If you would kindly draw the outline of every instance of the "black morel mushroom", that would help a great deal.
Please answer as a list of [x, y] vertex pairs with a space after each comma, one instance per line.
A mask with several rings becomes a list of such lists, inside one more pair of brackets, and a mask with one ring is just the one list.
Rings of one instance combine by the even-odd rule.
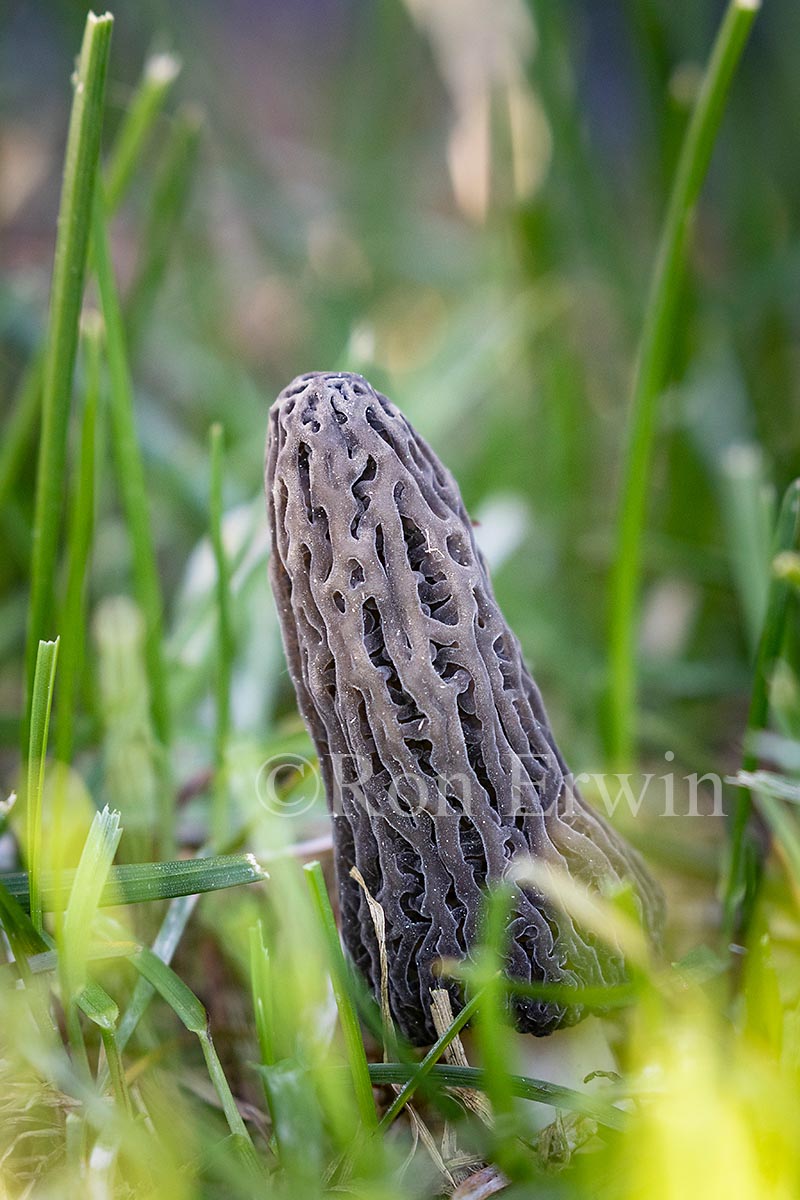
[[[300, 377], [281, 393], [271, 410], [265, 480], [273, 539], [270, 574], [298, 704], [317, 748], [332, 815], [343, 939], [353, 959], [377, 993], [380, 981], [379, 949], [365, 893], [349, 874], [354, 865], [385, 912], [391, 1013], [401, 1030], [416, 1045], [435, 1040], [428, 990], [441, 984], [433, 971], [438, 959], [468, 957], [476, 936], [485, 886], [502, 879], [515, 856], [532, 855], [567, 869], [574, 879], [593, 892], [629, 879], [634, 888], [644, 926], [653, 933], [661, 920], [661, 900], [640, 859], [571, 787], [537, 688], [524, 665], [519, 644], [502, 619], [457, 484], [396, 408], [357, 374], [311, 374]], [[529, 888], [516, 889], [507, 970], [519, 979], [588, 987], [619, 983], [626, 977], [623, 956], [602, 946]], [[580, 1007], [529, 1000], [515, 1006], [518, 1028], [542, 1036], [585, 1015]]]

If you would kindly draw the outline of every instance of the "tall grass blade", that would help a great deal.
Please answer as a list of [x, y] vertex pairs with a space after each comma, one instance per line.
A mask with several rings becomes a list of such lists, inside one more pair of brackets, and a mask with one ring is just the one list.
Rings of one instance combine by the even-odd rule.
[[758, 8], [758, 0], [731, 0], [721, 23], [682, 146], [669, 201], [649, 291], [633, 383], [610, 587], [609, 690], [609, 755], [613, 765], [628, 766], [635, 748], [636, 652], [638, 598], [641, 583], [642, 545], [648, 484], [660, 395], [668, 366], [677, 299], [684, 272], [694, 211], [707, 170], [731, 82]]
[[91, 314], [83, 322], [83, 344], [85, 352], [85, 388], [77, 475], [70, 515], [66, 550], [67, 576], [61, 623], [60, 682], [60, 700], [57, 714], [55, 746], [56, 758], [60, 763], [70, 763], [72, 755], [74, 728], [74, 712], [77, 701], [77, 687], [82, 658], [85, 648], [86, 607], [85, 603], [86, 577], [94, 529], [96, 424], [99, 398], [102, 325], [97, 314]]
[[32, 921], [37, 931], [42, 932], [42, 898], [41, 894], [42, 848], [42, 812], [46, 755], [59, 643], [57, 638], [56, 642], [39, 642], [31, 699], [30, 730], [27, 764], [27, 850], [30, 885], [29, 903]]
[[[38, 642], [45, 636], [51, 616], [54, 581], [65, 484], [68, 420], [89, 240], [93, 196], [97, 174], [106, 78], [113, 18], [88, 14], [77, 70], [67, 144], [58, 223], [42, 390], [42, 422], [37, 473], [30, 603], [26, 653], [26, 679], [30, 706]], [[27, 727], [23, 729], [23, 744], [27, 739]]]
[[217, 570], [216, 594], [217, 610], [217, 661], [215, 695], [216, 703], [215, 765], [212, 830], [213, 845], [222, 845], [227, 837], [228, 823], [226, 762], [230, 723], [230, 693], [233, 653], [233, 636], [231, 620], [230, 574], [222, 533], [223, 505], [223, 430], [221, 424], [214, 424], [210, 431], [211, 482], [210, 487], [210, 534]]
[[762, 453], [756, 445], [738, 444], [730, 447], [723, 457], [721, 465], [722, 511], [732, 570], [740, 600], [748, 642], [754, 657], [756, 655], [768, 599], [770, 551], [775, 518], [773, 490], [767, 484]]
[[142, 249], [125, 305], [125, 318], [131, 357], [135, 356], [156, 296], [159, 290], [188, 205], [196, 167], [203, 120], [195, 109], [183, 107], [175, 116], [156, 180], [141, 242]]
[[41, 394], [44, 372], [44, 357], [41, 352], [33, 357], [23, 375], [12, 403], [12, 413], [5, 425], [0, 443], [0, 509], [4, 509], [20, 471], [34, 434], [40, 410]]
[[105, 190], [107, 211], [110, 216], [117, 210], [130, 184], [145, 145], [158, 119], [170, 90], [181, 70], [180, 58], [170, 53], [155, 53], [146, 60], [141, 79], [120, 123], [105, 173]]
[[320, 863], [312, 862], [304, 867], [310, 893], [327, 949], [332, 983], [337, 1005], [358, 1107], [362, 1122], [368, 1131], [377, 1128], [377, 1119], [365, 1050], [354, 1003], [351, 994], [349, 979], [349, 971], [341, 946], [339, 935]]
[[[110, 379], [110, 410], [112, 439], [123, 507], [132, 547], [134, 580], [137, 599], [146, 623], [145, 653], [151, 696], [154, 728], [162, 745], [169, 746], [171, 729], [167, 679], [163, 658], [163, 604], [149, 517], [149, 499], [135, 425], [133, 389], [128, 368], [125, 334], [113, 270], [101, 191], [97, 188], [92, 219], [92, 245], [106, 331], [106, 349]], [[172, 812], [166, 798], [171, 796], [171, 789], [164, 787], [164, 804], [161, 833], [164, 846], [172, 841]]]
[[[730, 827], [730, 842], [726, 873], [723, 883], [723, 935], [726, 940], [746, 934], [759, 886], [761, 870], [759, 847], [750, 826], [752, 799], [749, 789], [743, 787], [737, 791]], [[752, 774], [757, 768], [756, 735], [765, 729], [769, 714], [771, 677], [780, 654], [786, 627], [786, 617], [792, 590], [791, 582], [780, 572], [772, 571], [766, 610], [756, 661], [751, 698], [745, 735], [745, 751], [742, 761], [742, 771]], [[800, 548], [800, 478], [789, 486], [784, 496], [777, 522], [773, 546], [773, 559]]]

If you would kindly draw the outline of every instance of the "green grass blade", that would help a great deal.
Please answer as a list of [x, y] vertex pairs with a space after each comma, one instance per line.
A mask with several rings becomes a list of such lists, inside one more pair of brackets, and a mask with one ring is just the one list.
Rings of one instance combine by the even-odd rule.
[[[508, 1076], [511, 1096], [539, 1103], [550, 1105], [591, 1117], [609, 1129], [621, 1131], [627, 1127], [626, 1113], [578, 1091], [559, 1085], [512, 1074]], [[447, 1088], [466, 1088], [488, 1092], [487, 1072], [482, 1068], [450, 1066], [437, 1064], [430, 1069], [431, 1080]], [[408, 1084], [418, 1069], [412, 1065], [397, 1063], [370, 1063], [369, 1072], [372, 1084]]]
[[[151, 948], [153, 953], [163, 961], [170, 963], [199, 897], [197, 893], [173, 899]], [[121, 1020], [117, 1040], [121, 1050], [125, 1048], [155, 993], [153, 986], [142, 976], [137, 982], [134, 992]]]
[[51, 953], [42, 933], [36, 929], [29, 915], [0, 880], [0, 924], [7, 937], [15, 958], [21, 970], [25, 970], [27, 960], [34, 956]]
[[[120, 864], [111, 868], [105, 885], [100, 892], [99, 905], [133, 904], [194, 895], [262, 881], [268, 877], [250, 853], [164, 862]], [[41, 887], [43, 908], [47, 911], [61, 911], [68, 901], [75, 872], [60, 872], [58, 882], [45, 875]], [[27, 872], [2, 875], [0, 880], [24, 908], [29, 905], [29, 882]]]
[[205, 1034], [207, 1027], [207, 1013], [202, 1003], [171, 967], [162, 960], [149, 949], [145, 947], [138, 951], [131, 959], [137, 970], [155, 989], [176, 1014], [188, 1031], [197, 1034]]
[[490, 1101], [494, 1119], [492, 1137], [498, 1164], [514, 1180], [525, 1179], [531, 1172], [530, 1158], [519, 1139], [521, 1132], [510, 1067], [511, 1061], [510, 1035], [504, 990], [503, 967], [507, 947], [512, 898], [511, 886], [503, 884], [489, 893], [486, 899], [481, 940], [476, 954], [473, 979], [483, 998], [477, 1012], [475, 1030], [484, 1068], [485, 1090]]
[[87, 1018], [100, 1028], [107, 1031], [114, 1029], [119, 1016], [118, 1005], [100, 985], [94, 981], [88, 981], [76, 996], [76, 1003]]
[[[749, 789], [743, 788], [737, 792], [730, 827], [730, 842], [726, 874], [723, 884], [723, 935], [726, 940], [745, 934], [757, 893], [760, 875], [759, 848], [749, 829], [752, 799]], [[750, 706], [745, 734], [745, 752], [742, 762], [742, 771], [752, 773], [758, 767], [758, 758], [754, 746], [757, 734], [766, 728], [769, 712], [769, 693], [771, 677], [780, 653], [786, 626], [786, 616], [792, 589], [791, 584], [781, 572], [772, 572], [766, 612], [757, 655]], [[773, 548], [773, 559], [800, 548], [800, 478], [791, 484], [784, 496], [776, 527]]]
[[210, 1076], [218, 1095], [231, 1132], [255, 1157], [250, 1136], [238, 1110], [208, 1029], [208, 1020], [205, 1008], [194, 993], [172, 969], [148, 948], [144, 948], [131, 959], [137, 969], [156, 990], [177, 1015], [187, 1030], [198, 1036]]
[[128, 189], [145, 145], [164, 106], [167, 96], [181, 69], [180, 59], [171, 53], [156, 53], [146, 60], [140, 81], [120, 124], [105, 172], [105, 190], [108, 215], [115, 213]]
[[721, 463], [722, 513], [732, 572], [739, 596], [748, 643], [755, 658], [768, 600], [770, 551], [775, 516], [773, 491], [766, 478], [763, 456], [756, 445], [733, 445], [725, 454]]
[[[92, 245], [106, 331], [106, 349], [110, 379], [110, 423], [121, 498], [132, 547], [134, 580], [137, 599], [146, 623], [145, 654], [148, 672], [154, 728], [162, 746], [170, 744], [170, 719], [167, 678], [163, 658], [163, 603], [149, 517], [149, 498], [135, 426], [133, 389], [128, 368], [125, 334], [113, 270], [101, 192], [97, 188], [92, 221]], [[172, 813], [165, 803], [162, 818], [162, 839], [168, 846], [172, 838]], [[163, 788], [164, 794], [171, 797], [171, 789]]]
[[58, 939], [62, 997], [65, 1004], [71, 1003], [87, 983], [86, 973], [92, 924], [106, 888], [106, 884], [122, 833], [119, 813], [106, 808], [95, 815], [76, 870], [73, 876], [68, 900]]
[[766, 790], [759, 790], [754, 792], [756, 806], [763, 816], [771, 832], [784, 851], [787, 866], [795, 884], [800, 883], [800, 826], [795, 815], [787, 809], [784, 803]]
[[210, 489], [210, 534], [217, 570], [216, 598], [217, 604], [217, 634], [218, 640], [215, 696], [216, 701], [215, 772], [213, 804], [212, 839], [214, 846], [223, 845], [228, 833], [227, 777], [226, 772], [227, 749], [230, 727], [230, 692], [233, 656], [233, 636], [231, 620], [230, 573], [222, 535], [223, 501], [223, 430], [221, 424], [214, 424], [210, 431], [211, 484]]
[[[196, 892], [173, 898], [150, 949], [163, 961], [170, 964], [199, 898]], [[140, 978], [121, 1020], [117, 1038], [120, 1048], [124, 1049], [147, 1008], [155, 991], [145, 978]], [[208, 847], [198, 853], [195, 861], [208, 861], [210, 854]], [[266, 873], [251, 859], [251, 870], [254, 864], [261, 879], [266, 878]]]
[[[88, 16], [77, 70], [67, 143], [50, 302], [50, 316], [42, 386], [42, 425], [38, 459], [30, 603], [26, 653], [26, 678], [30, 705], [38, 644], [45, 634], [50, 620], [65, 481], [68, 422], [89, 239], [93, 195], [97, 173], [106, 78], [113, 18], [107, 15], [99, 18], [90, 12]], [[27, 741], [27, 729], [23, 729], [23, 739]]]
[[276, 1061], [272, 989], [273, 983], [269, 951], [264, 941], [262, 924], [260, 920], [249, 931], [249, 944], [251, 992], [256, 1029], [262, 1065], [271, 1067]]
[[[180, 61], [170, 54], [156, 54], [149, 59], [145, 66], [142, 80], [113, 140], [106, 171], [108, 212], [112, 216], [124, 198], [150, 133], [170, 88], [180, 69]], [[25, 455], [33, 437], [41, 406], [45, 359], [44, 351], [40, 347], [33, 355], [23, 376], [11, 417], [4, 431], [0, 449], [0, 511], [4, 508], [24, 461]]]
[[56, 724], [55, 752], [58, 762], [69, 763], [72, 757], [74, 726], [74, 712], [77, 701], [77, 687], [81, 661], [85, 646], [85, 583], [94, 530], [95, 467], [96, 426], [100, 384], [100, 363], [102, 326], [96, 313], [93, 318], [84, 322], [83, 343], [85, 349], [86, 379], [77, 476], [67, 536], [67, 579], [61, 620], [62, 636], [60, 672], [60, 698]]
[[157, 176], [141, 242], [142, 249], [125, 305], [125, 316], [131, 356], [135, 355], [156, 296], [159, 290], [187, 208], [197, 161], [202, 123], [196, 110], [184, 108], [177, 113]]
[[379, 1122], [379, 1130], [385, 1132], [412, 1097], [418, 1087], [422, 1084], [442, 1055], [478, 1010], [483, 997], [481, 992], [472, 997], [455, 1017], [452, 1022], [427, 1053], [414, 1072], [406, 1081]]
[[34, 926], [40, 933], [42, 928], [41, 868], [42, 856], [42, 813], [44, 781], [48, 736], [59, 644], [57, 638], [55, 642], [39, 642], [31, 699], [30, 734], [28, 751], [27, 796], [27, 849], [30, 884], [30, 911]]
[[666, 214], [646, 307], [633, 385], [610, 588], [609, 683], [609, 749], [611, 762], [623, 768], [629, 764], [635, 747], [636, 663], [637, 614], [642, 562], [642, 545], [648, 485], [659, 400], [668, 364], [677, 298], [683, 276], [695, 206], [705, 177], [730, 84], [758, 8], [758, 0], [731, 0], [721, 23], [682, 146]]
[[365, 1050], [354, 1003], [350, 993], [349, 971], [342, 949], [334, 915], [330, 902], [320, 862], [311, 862], [304, 867], [311, 896], [328, 952], [332, 984], [337, 1005], [358, 1107], [362, 1122], [367, 1130], [377, 1129], [377, 1119]]
[[11, 416], [3, 428], [3, 435], [0, 441], [0, 510], [4, 509], [12, 493], [13, 486], [24, 462], [26, 453], [33, 437], [40, 410], [41, 396], [44, 372], [44, 358], [41, 352], [34, 356], [27, 366], [14, 399]]

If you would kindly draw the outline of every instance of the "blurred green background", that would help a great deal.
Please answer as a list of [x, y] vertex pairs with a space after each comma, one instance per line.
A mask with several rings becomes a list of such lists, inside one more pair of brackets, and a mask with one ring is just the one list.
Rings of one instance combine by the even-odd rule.
[[[498, 596], [544, 691], [559, 739], [576, 771], [603, 761], [607, 581], [630, 377], [659, 226], [691, 100], [723, 6], [703, 0], [630, 0], [614, 5], [477, 0], [240, 0], [234, 3], [130, 3], [117, 6], [104, 141], [109, 144], [149, 53], [168, 50], [183, 62], [167, 112], [113, 227], [117, 271], [128, 296], [136, 404], [174, 653], [192, 655], [175, 631], [206, 561], [197, 549], [208, 527], [208, 425], [223, 421], [227, 446], [225, 501], [233, 544], [240, 526], [263, 538], [259, 496], [266, 406], [291, 377], [307, 369], [359, 369], [400, 404], [455, 472], [494, 565]], [[650, 496], [642, 636], [642, 735], [644, 752], [659, 761], [668, 746], [694, 769], [735, 762], [749, 684], [752, 639], [765, 584], [752, 556], [766, 562], [770, 498], [800, 470], [800, 167], [793, 114], [800, 110], [800, 9], [790, 0], [770, 0], [760, 16], [732, 90], [700, 211], [670, 364]], [[0, 47], [2, 283], [0, 287], [0, 387], [5, 421], [22, 371], [43, 336], [69, 97], [66, 69], [80, 41], [86, 5], [54, 1], [6, 6]], [[0, 705], [10, 745], [18, 712], [35, 462], [32, 440], [14, 496], [3, 513]], [[270, 603], [260, 567], [250, 574], [251, 604], [237, 606], [239, 665], [234, 690], [235, 721], [255, 732], [293, 704], [271, 625], [259, 610]], [[174, 121], [200, 122], [198, 151], [183, 193], [160, 198], [172, 215], [154, 287], [147, 274], [160, 169]], [[102, 480], [90, 602], [128, 588], [129, 550], [112, 481]], [[202, 725], [202, 686], [191, 692]]]

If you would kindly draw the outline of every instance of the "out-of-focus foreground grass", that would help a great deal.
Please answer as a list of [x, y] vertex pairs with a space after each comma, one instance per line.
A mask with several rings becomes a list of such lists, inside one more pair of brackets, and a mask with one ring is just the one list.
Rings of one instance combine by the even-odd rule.
[[[637, 706], [621, 726], [608, 718], [616, 675], [609, 635], [631, 383], [663, 217], [721, 10], [717, 4], [398, 0], [331, 5], [308, 3], [126, 5], [111, 24], [92, 22], [71, 95], [68, 80], [87, 14], [78, 3], [11, 9], [2, 46], [0, 358], [0, 753], [5, 801], [0, 809], [0, 1195], [317, 1196], [343, 1188], [371, 1198], [445, 1194], [485, 1160], [501, 1165], [519, 1196], [788, 1197], [800, 1193], [799, 781], [796, 493], [778, 505], [800, 468], [800, 167], [790, 114], [798, 111], [800, 10], [774, 0], [758, 18], [733, 82], [691, 235], [659, 382], [635, 620]], [[267, 583], [262, 448], [268, 402], [295, 373], [326, 368], [361, 371], [398, 403], [456, 473], [491, 565], [499, 599], [544, 692], [557, 738], [576, 773], [623, 765], [632, 789], [611, 815], [646, 855], [667, 890], [670, 922], [657, 958], [636, 952], [628, 1001], [602, 1020], [620, 1075], [553, 1093], [538, 1082], [536, 1042], [523, 1049], [491, 1007], [480, 1014], [470, 1055], [483, 1074], [434, 1065], [408, 1113], [376, 1125], [414, 1068], [404, 1047], [381, 1045], [380, 1017], [342, 968], [318, 872], [301, 870], [303, 858], [328, 860], [326, 812], [286, 672]], [[757, 812], [741, 859], [749, 927], [725, 927], [723, 907], [732, 853], [725, 812]], [[486, 1125], [445, 1084], [473, 1084], [503, 1118]], [[733, 776], [743, 766], [749, 790], [708, 780], [694, 793], [690, 776]], [[630, 938], [622, 899], [606, 916], [616, 937]], [[535, 1133], [529, 1112], [546, 1111], [544, 1132]], [[353, 1007], [363, 1016], [368, 1068]], [[727, 916], [742, 898], [727, 886]]]

